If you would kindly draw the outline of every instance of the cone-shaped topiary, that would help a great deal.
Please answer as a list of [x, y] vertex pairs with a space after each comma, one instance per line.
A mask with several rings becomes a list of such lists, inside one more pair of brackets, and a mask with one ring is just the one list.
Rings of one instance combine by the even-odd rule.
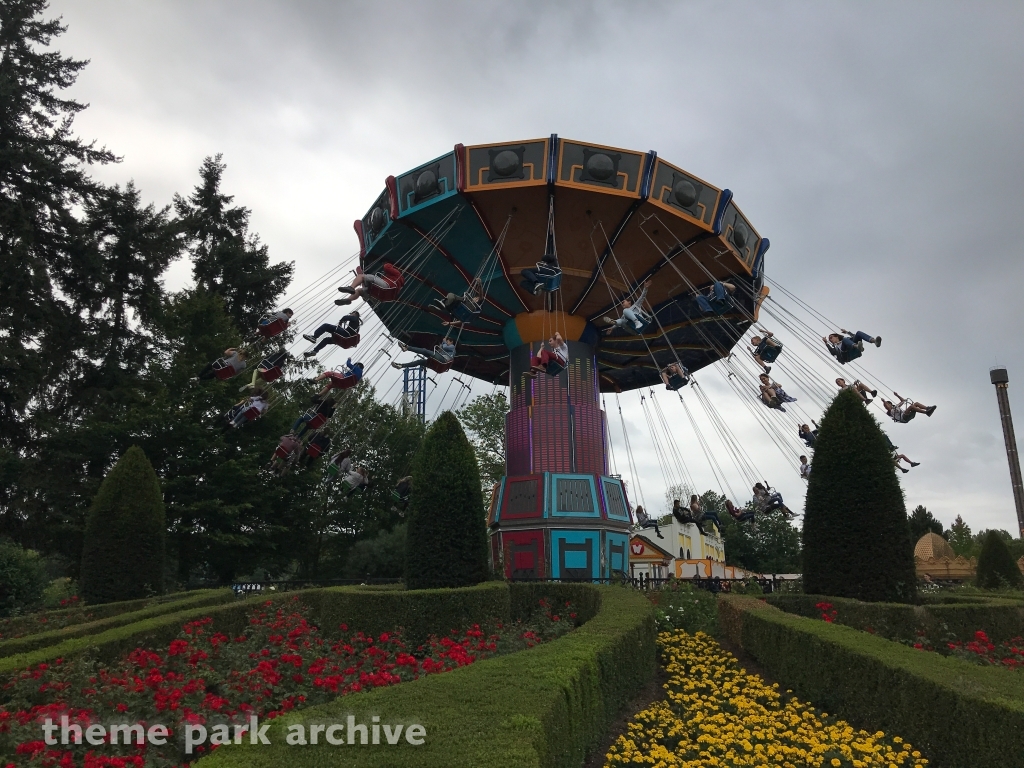
[[412, 589], [470, 586], [486, 580], [488, 575], [486, 520], [478, 466], [474, 451], [455, 415], [445, 411], [429, 428], [413, 463], [406, 546], [406, 587]]
[[1024, 583], [1024, 577], [1018, 567], [1004, 541], [996, 531], [990, 530], [984, 539], [978, 559], [976, 577], [976, 585], [981, 588], [988, 589], [995, 589], [1005, 587], [1021, 587]]
[[871, 601], [912, 601], [916, 591], [916, 576], [904, 499], [884, 433], [855, 392], [845, 389], [835, 399], [825, 414], [820, 425], [806, 497], [803, 536], [804, 592]]
[[104, 479], [88, 513], [84, 532], [80, 579], [81, 596], [88, 603], [100, 603], [139, 598], [162, 592], [165, 549], [165, 511], [159, 479], [141, 448], [133, 445], [120, 459]]

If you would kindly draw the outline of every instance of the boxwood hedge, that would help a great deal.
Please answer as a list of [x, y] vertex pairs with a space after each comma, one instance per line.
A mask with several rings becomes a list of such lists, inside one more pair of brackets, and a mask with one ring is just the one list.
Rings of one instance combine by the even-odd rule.
[[1000, 768], [1024, 764], [1024, 691], [1020, 672], [993, 667], [978, 666], [962, 660], [917, 650], [850, 627], [786, 613], [757, 599], [725, 595], [719, 599], [720, 625], [726, 637], [749, 653], [766, 672], [800, 696], [862, 728], [898, 734], [913, 743], [938, 768]]
[[951, 637], [961, 640], [971, 640], [977, 630], [984, 630], [996, 643], [1024, 635], [1024, 603], [1001, 598], [965, 597], [949, 603], [929, 602], [922, 605], [866, 602], [850, 599], [800, 594], [777, 594], [767, 598], [769, 603], [787, 612], [811, 618], [819, 618], [822, 612], [815, 606], [823, 602], [830, 603], [836, 612], [836, 622], [862, 630], [870, 629], [875, 633], [885, 638], [912, 641], [919, 630], [935, 641]]
[[[351, 766], [445, 768], [458, 765], [476, 768], [531, 768], [581, 765], [587, 755], [600, 745], [615, 717], [652, 677], [655, 667], [655, 629], [652, 606], [642, 595], [627, 589], [579, 584], [511, 584], [507, 588], [512, 614], [525, 613], [542, 597], [556, 603], [569, 599], [591, 618], [581, 627], [557, 640], [519, 653], [485, 660], [448, 673], [340, 698], [328, 705], [308, 708], [274, 720], [267, 735], [272, 745], [222, 747], [198, 763], [197, 768], [346, 765]], [[287, 727], [298, 724], [346, 723], [351, 715], [357, 722], [369, 724], [376, 714], [382, 723], [417, 723], [426, 727], [426, 743], [374, 746], [286, 745]], [[415, 601], [416, 591], [407, 596]]]

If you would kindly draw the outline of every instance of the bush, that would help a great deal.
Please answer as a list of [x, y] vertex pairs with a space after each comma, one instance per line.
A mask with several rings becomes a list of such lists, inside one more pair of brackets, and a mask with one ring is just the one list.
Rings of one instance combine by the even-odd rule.
[[713, 593], [706, 590], [697, 589], [688, 584], [673, 583], [651, 595], [657, 605], [656, 616], [659, 631], [668, 631], [681, 629], [691, 634], [701, 631], [714, 636], [718, 631], [716, 599]]
[[71, 578], [64, 577], [54, 579], [49, 583], [44, 591], [43, 600], [43, 606], [48, 609], [55, 609], [72, 605], [78, 600], [77, 593], [77, 585]]
[[144, 597], [163, 592], [165, 513], [159, 479], [141, 448], [133, 445], [121, 458], [104, 479], [88, 513], [84, 531], [80, 581], [81, 595], [87, 603], [100, 603]]
[[978, 560], [975, 583], [979, 587], [985, 589], [997, 589], [1007, 587], [1018, 588], [1024, 584], [1024, 577], [1021, 572], [1000, 535], [996, 531], [992, 530], [986, 534]]
[[349, 579], [402, 577], [404, 571], [407, 524], [400, 524], [390, 531], [381, 531], [375, 537], [356, 542], [348, 552], [344, 568], [345, 577]]
[[413, 464], [413, 488], [409, 509], [406, 557], [406, 584], [409, 589], [417, 589], [470, 586], [486, 580], [488, 576], [486, 521], [478, 467], [474, 452], [456, 416], [446, 411], [429, 428]]
[[1024, 692], [1018, 672], [975, 664], [918, 650], [843, 626], [786, 614], [752, 597], [724, 596], [719, 600], [720, 622], [729, 638], [751, 655], [766, 672], [801, 697], [813, 701], [815, 705], [850, 721], [855, 727], [901, 734], [937, 764], [949, 768], [1001, 768], [1019, 764], [1024, 750]]
[[49, 580], [44, 561], [36, 551], [25, 549], [10, 541], [0, 540], [0, 617], [11, 616], [40, 605]]
[[890, 454], [886, 437], [853, 390], [844, 390], [835, 399], [823, 417], [815, 447], [814, 470], [808, 482], [803, 531], [804, 588], [809, 593], [854, 598], [862, 600], [911, 602], [915, 596], [916, 576], [904, 499]]

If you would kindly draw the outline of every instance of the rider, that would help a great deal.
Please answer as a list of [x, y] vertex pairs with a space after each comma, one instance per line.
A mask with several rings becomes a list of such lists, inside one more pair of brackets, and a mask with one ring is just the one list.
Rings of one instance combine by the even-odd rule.
[[638, 530], [642, 530], [653, 527], [658, 538], [664, 538], [660, 531], [657, 519], [649, 517], [643, 507], [638, 505], [635, 510]]
[[301, 438], [308, 428], [308, 423], [318, 416], [322, 416], [326, 419], [330, 419], [335, 412], [336, 406], [333, 400], [329, 398], [324, 398], [317, 403], [314, 408], [301, 414], [292, 425], [291, 431]]
[[905, 461], [909, 464], [911, 468], [919, 466], [920, 462], [914, 462], [904, 455], [898, 452], [898, 447], [893, 444], [887, 435], [885, 435], [891, 456], [892, 456], [895, 467], [903, 473], [908, 473], [910, 470], [899, 465], [901, 461]]
[[561, 273], [557, 260], [557, 255], [549, 252], [544, 254], [541, 261], [537, 263], [536, 269], [525, 268], [521, 272], [522, 279], [520, 285], [524, 290], [534, 295], [538, 294], [549, 283], [549, 279]]
[[456, 307], [461, 306], [473, 314], [480, 313], [484, 295], [482, 279], [474, 278], [464, 294], [460, 295], [449, 292], [443, 300], [439, 300], [440, 308], [454, 316]]
[[879, 348], [882, 340], [880, 336], [874, 337], [859, 330], [854, 334], [842, 328], [840, 333], [832, 333], [822, 339], [828, 350], [837, 360], [841, 365], [858, 358], [863, 354], [863, 342], [873, 343]]
[[280, 437], [278, 445], [270, 462], [267, 466], [267, 469], [278, 474], [283, 474], [287, 460], [301, 448], [302, 444], [298, 437], [291, 433], [289, 433]]
[[732, 501], [727, 499], [725, 502], [725, 507], [732, 518], [737, 522], [742, 523], [754, 519], [755, 515], [755, 511], [748, 509], [741, 509], [736, 508]]
[[685, 386], [689, 383], [689, 372], [685, 367], [678, 363], [671, 363], [665, 368], [661, 370], [660, 375], [667, 389], [675, 391]]
[[427, 358], [431, 359], [443, 365], [451, 363], [454, 359], [456, 352], [455, 344], [445, 337], [436, 349], [429, 349], [411, 346], [399, 341], [401, 351], [410, 351], [423, 357], [401, 365], [397, 361], [392, 362], [392, 366], [399, 369], [415, 367], [425, 363]]
[[[322, 349], [329, 344], [336, 343], [334, 336], [349, 338], [358, 335], [360, 326], [360, 316], [358, 310], [353, 310], [352, 312], [342, 317], [337, 325], [325, 323], [319, 326], [313, 334], [303, 334], [303, 338], [316, 345], [313, 349], [304, 353], [304, 357], [308, 358], [315, 356]], [[325, 333], [330, 334], [317, 344], [319, 336]]]
[[781, 494], [770, 488], [765, 480], [765, 483], [757, 482], [753, 488], [754, 500], [758, 512], [765, 513], [772, 511], [775, 509], [780, 509], [789, 517], [794, 515], [784, 504]]
[[635, 332], [639, 333], [648, 321], [643, 309], [643, 303], [646, 299], [650, 282], [648, 278], [641, 286], [641, 291], [635, 300], [623, 299], [621, 303], [622, 315], [619, 319], [614, 320], [607, 316], [602, 318], [603, 322], [610, 326], [602, 332], [608, 334], [618, 328], [626, 328], [628, 323], [630, 328]]
[[877, 390], [873, 390], [858, 380], [855, 380], [852, 384], [848, 384], [844, 378], [840, 377], [835, 380], [836, 385], [839, 387], [840, 391], [849, 389], [854, 391], [861, 397], [865, 404], [871, 404], [872, 398], [877, 396]]
[[392, 511], [404, 511], [408, 506], [411, 494], [412, 486], [412, 476], [407, 476], [398, 480], [391, 496], [396, 500], [396, 505], [392, 507]]
[[313, 380], [314, 383], [325, 379], [329, 381], [322, 390], [312, 397], [313, 402], [318, 402], [334, 387], [345, 389], [355, 386], [361, 381], [363, 374], [363, 366], [361, 362], [352, 363], [351, 358], [348, 358], [342, 371], [325, 371]]
[[568, 347], [560, 333], [556, 331], [547, 341], [548, 348], [542, 348], [537, 356], [531, 358], [531, 370], [525, 375], [534, 379], [540, 372], [547, 372], [548, 365], [553, 362], [559, 366], [558, 373], [566, 366], [569, 353]]
[[900, 401], [897, 405], [886, 399], [883, 399], [883, 404], [888, 415], [897, 423], [907, 423], [914, 418], [917, 413], [924, 413], [930, 417], [938, 406], [926, 406], [909, 398], [904, 398], [894, 391], [894, 394]]
[[267, 316], [263, 318], [257, 323], [260, 328], [272, 325], [276, 322], [283, 322], [282, 330], [287, 327], [293, 316], [293, 312], [289, 307]]
[[311, 466], [313, 462], [329, 449], [331, 443], [331, 439], [327, 434], [320, 432], [315, 432], [307, 443], [305, 454], [302, 459], [302, 464], [306, 467]]
[[281, 367], [287, 362], [289, 355], [284, 349], [277, 352], [264, 358], [258, 365], [254, 371], [251, 382], [241, 387], [239, 391], [243, 392], [255, 388], [258, 380], [267, 372]]
[[696, 520], [699, 528], [703, 530], [702, 524], [704, 520], [710, 520], [714, 525], [719, 535], [721, 530], [721, 522], [716, 513], [712, 510], [706, 509], [702, 504], [698, 496], [691, 494], [690, 507], [690, 517]]
[[769, 363], [774, 363], [780, 353], [783, 349], [783, 345], [775, 339], [773, 333], [762, 328], [763, 336], [753, 336], [749, 342], [754, 348], [752, 354], [754, 358], [763, 369], [766, 374], [770, 373], [771, 369]]
[[370, 485], [369, 475], [367, 469], [362, 466], [356, 466], [348, 472], [344, 479], [344, 483], [348, 485], [349, 489], [345, 494], [346, 498], [358, 490], [363, 490]]
[[224, 356], [216, 361], [205, 366], [202, 370], [192, 381], [207, 380], [217, 377], [217, 371], [226, 367], [231, 368], [233, 372], [231, 376], [241, 373], [246, 367], [246, 362], [247, 354], [244, 349], [229, 348], [224, 351]]
[[811, 466], [806, 455], [800, 455], [800, 475], [803, 480], [808, 480], [811, 473]]
[[[818, 430], [811, 430], [807, 424], [802, 424], [798, 430], [798, 436], [804, 441], [806, 446], [810, 448], [813, 448], [816, 441]], [[817, 423], [812, 421], [816, 427], [818, 427]]]
[[708, 288], [707, 295], [697, 293], [696, 300], [699, 308], [706, 314], [712, 313], [721, 314], [731, 308], [732, 304], [731, 294], [735, 292], [736, 288], [734, 284], [720, 281], [716, 281]]
[[760, 386], [762, 393], [762, 399], [766, 390], [773, 392], [781, 403], [796, 402], [797, 399], [787, 394], [780, 384], [771, 379], [766, 372], [759, 375]]
[[349, 298], [336, 300], [335, 304], [339, 306], [347, 305], [359, 297], [365, 298], [369, 293], [368, 285], [384, 289], [396, 288], [401, 289], [404, 285], [404, 276], [400, 270], [390, 263], [385, 263], [383, 267], [383, 274], [374, 275], [365, 273], [361, 268], [357, 270], [355, 277], [349, 286], [341, 286], [337, 289], [343, 293], [353, 294]]
[[[236, 404], [225, 414], [226, 422], [224, 429], [241, 427], [245, 424], [258, 418], [269, 408], [269, 402], [265, 393], [257, 390], [253, 396], [245, 399]], [[256, 409], [255, 414], [250, 415], [251, 409]]]

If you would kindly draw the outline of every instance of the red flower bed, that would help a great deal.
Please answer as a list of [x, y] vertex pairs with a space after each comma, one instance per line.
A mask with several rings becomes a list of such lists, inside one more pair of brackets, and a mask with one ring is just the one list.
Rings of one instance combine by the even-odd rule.
[[[371, 636], [341, 625], [339, 635], [328, 639], [308, 620], [308, 612], [295, 599], [287, 609], [270, 610], [270, 602], [250, 614], [247, 632], [234, 638], [212, 630], [210, 617], [189, 623], [162, 653], [138, 647], [114, 665], [103, 666], [83, 658], [30, 667], [3, 684], [0, 711], [0, 765], [106, 768], [182, 765], [203, 755], [185, 756], [179, 736], [184, 724], [247, 724], [251, 716], [269, 720], [293, 709], [327, 702], [347, 693], [396, 684], [426, 675], [446, 672], [496, 654], [528, 648], [572, 630], [576, 614], [568, 603], [562, 615], [545, 602], [529, 624], [500, 628], [498, 633], [485, 637], [478, 625], [442, 638], [431, 638], [428, 645], [409, 650], [397, 632]], [[93, 724], [167, 725], [170, 731], [166, 746], [113, 744], [49, 745], [44, 742], [42, 727], [47, 718], [60, 727], [63, 717], [84, 731]]]

